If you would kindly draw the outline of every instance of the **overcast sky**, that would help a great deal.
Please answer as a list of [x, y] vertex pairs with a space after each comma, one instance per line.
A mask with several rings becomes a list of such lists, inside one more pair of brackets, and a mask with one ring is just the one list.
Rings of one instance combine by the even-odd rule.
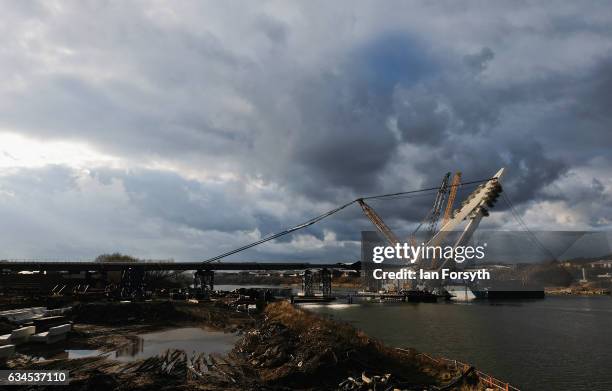
[[[10, 1], [1, 2], [0, 58], [0, 258], [91, 259], [100, 253], [117, 251], [146, 258], [204, 259], [300, 222], [359, 196], [438, 186], [445, 172], [461, 170], [466, 181], [489, 177], [501, 167], [507, 167], [504, 188], [527, 224], [534, 229], [609, 229], [612, 225], [612, 6], [606, 2], [460, 2], [372, 2], [308, 1], [304, 2]], [[298, 234], [243, 253], [234, 259], [354, 260], [360, 258], [360, 231], [372, 228], [356, 206]], [[428, 196], [371, 203], [402, 236], [427, 214], [434, 197]], [[507, 206], [501, 201], [484, 226], [519, 229]]]

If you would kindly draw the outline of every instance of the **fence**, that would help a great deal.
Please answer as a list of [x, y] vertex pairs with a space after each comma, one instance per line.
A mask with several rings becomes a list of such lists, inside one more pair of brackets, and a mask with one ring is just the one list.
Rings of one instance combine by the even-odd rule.
[[[498, 390], [509, 391], [520, 391], [519, 389], [513, 386], [508, 383], [495, 378], [490, 375], [475, 369], [474, 372], [478, 377], [480, 382], [488, 386]], [[420, 353], [416, 356], [421, 356], [437, 364], [441, 364], [458, 369], [461, 367], [464, 371], [472, 366], [457, 360], [451, 360], [443, 357], [435, 358], [424, 353]], [[399, 351], [406, 352], [410, 352], [400, 348], [395, 348]]]

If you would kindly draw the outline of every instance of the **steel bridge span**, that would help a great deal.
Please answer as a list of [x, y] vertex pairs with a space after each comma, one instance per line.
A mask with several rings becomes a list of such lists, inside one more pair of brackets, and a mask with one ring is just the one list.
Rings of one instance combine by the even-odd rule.
[[177, 262], [159, 261], [137, 262], [101, 262], [47, 261], [10, 261], [0, 260], [0, 270], [13, 271], [63, 271], [70, 272], [93, 271], [121, 271], [133, 268], [137, 268], [147, 271], [181, 271], [200, 270], [223, 271], [255, 271], [259, 270], [268, 271], [323, 269], [349, 269], [357, 271], [361, 270], [361, 262], [349, 263], [327, 263], [323, 264], [315, 263], [285, 262], [214, 262], [210, 263], [196, 262]]
[[318, 287], [327, 296], [331, 295], [331, 269], [346, 269], [360, 271], [362, 263], [319, 263], [285, 262], [183, 262], [157, 261], [123, 262], [28, 261], [0, 260], [0, 288], [7, 283], [13, 286], [15, 281], [10, 280], [2, 282], [7, 277], [17, 278], [17, 283], [28, 278], [17, 272], [34, 271], [54, 274], [59, 273], [85, 273], [87, 290], [92, 279], [92, 274], [102, 275], [105, 281], [108, 273], [117, 272], [121, 274], [119, 285], [106, 286], [118, 296], [126, 298], [144, 296], [146, 289], [147, 272], [158, 271], [171, 271], [176, 272], [193, 271], [193, 287], [202, 293], [212, 292], [214, 288], [214, 271], [267, 271], [304, 270], [302, 288], [305, 294], [311, 295]]

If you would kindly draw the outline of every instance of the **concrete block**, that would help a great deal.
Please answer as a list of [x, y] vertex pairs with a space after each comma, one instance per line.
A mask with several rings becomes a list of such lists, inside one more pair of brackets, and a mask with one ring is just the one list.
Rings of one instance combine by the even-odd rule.
[[16, 344], [24, 343], [28, 341], [30, 336], [32, 336], [35, 332], [35, 326], [26, 326], [28, 327], [24, 327], [13, 330], [10, 337], [11, 343]]
[[54, 335], [67, 334], [71, 329], [72, 324], [64, 324], [64, 325], [53, 327], [49, 329], [49, 335]]
[[48, 332], [44, 332], [32, 335], [30, 338], [30, 341], [33, 342], [37, 342], [46, 343], [48, 339], [48, 336], [49, 332], [47, 331]]
[[15, 352], [15, 345], [14, 345], [8, 344], [10, 345], [6, 345], [0, 346], [0, 359], [5, 359], [9, 358], [13, 356]]
[[0, 346], [10, 344], [10, 340], [11, 334], [0, 335]]
[[43, 342], [49, 344], [57, 342], [66, 339], [68, 333], [71, 329], [72, 324], [64, 324], [64, 325], [53, 327], [49, 329], [49, 331], [36, 334], [30, 337], [30, 341], [35, 342]]

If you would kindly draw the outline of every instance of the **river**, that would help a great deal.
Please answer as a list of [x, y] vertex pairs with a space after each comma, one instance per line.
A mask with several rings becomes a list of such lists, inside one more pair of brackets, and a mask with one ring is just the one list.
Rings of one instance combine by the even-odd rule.
[[513, 385], [522, 390], [612, 390], [612, 297], [583, 297], [567, 296], [563, 297], [548, 297], [542, 300], [493, 303], [488, 302], [421, 304], [400, 303], [396, 304], [357, 304], [307, 305], [307, 309], [347, 322], [392, 346], [401, 347], [413, 347], [420, 351], [455, 359], [474, 365], [479, 369]]

